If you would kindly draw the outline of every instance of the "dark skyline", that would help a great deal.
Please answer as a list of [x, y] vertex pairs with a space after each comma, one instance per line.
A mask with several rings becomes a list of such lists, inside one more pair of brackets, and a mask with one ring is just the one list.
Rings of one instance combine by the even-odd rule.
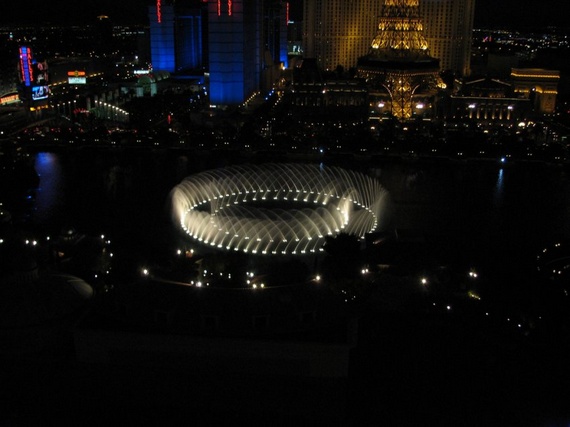
[[475, 28], [538, 28], [550, 26], [570, 27], [565, 12], [564, 14], [566, 3], [562, 0], [544, 0], [540, 2], [528, 0], [476, 0], [475, 13]]
[[[148, 0], [99, 0], [95, 2], [78, 2], [74, 0], [59, 0], [55, 8], [53, 3], [37, 0], [30, 0], [24, 3], [13, 2], [0, 16], [0, 24], [39, 24], [46, 23], [80, 25], [93, 22], [96, 16], [104, 14], [110, 16], [114, 23], [137, 24], [146, 24]], [[476, 0], [475, 28], [539, 28], [549, 26], [570, 27], [566, 16], [563, 12], [565, 4], [562, 0], [545, 0], [539, 3], [528, 0], [503, 0], [499, 2], [492, 0]], [[297, 19], [302, 18], [302, 0], [291, 0], [293, 17]]]

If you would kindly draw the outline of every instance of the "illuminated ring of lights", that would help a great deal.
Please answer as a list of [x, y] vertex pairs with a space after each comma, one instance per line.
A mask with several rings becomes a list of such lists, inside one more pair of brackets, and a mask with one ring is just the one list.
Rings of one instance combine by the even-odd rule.
[[[266, 164], [258, 165], [237, 166], [202, 172], [188, 177], [175, 187], [171, 193], [174, 218], [188, 235], [204, 244], [227, 250], [241, 251], [246, 253], [274, 255], [289, 254], [297, 255], [317, 252], [322, 249], [325, 237], [343, 232], [361, 237], [377, 229], [381, 210], [386, 192], [377, 180], [364, 174], [333, 167], [303, 164]], [[289, 208], [295, 204], [301, 204], [299, 208]], [[280, 208], [286, 204], [288, 208]]]

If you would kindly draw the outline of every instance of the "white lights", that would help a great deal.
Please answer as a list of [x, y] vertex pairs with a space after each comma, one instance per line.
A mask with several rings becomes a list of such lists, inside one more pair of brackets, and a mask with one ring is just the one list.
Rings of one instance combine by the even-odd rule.
[[[213, 246], [254, 254], [294, 254], [313, 253], [322, 248], [324, 237], [343, 231], [359, 237], [377, 228], [386, 192], [376, 179], [356, 172], [316, 165], [292, 164], [269, 164], [265, 165], [237, 166], [204, 172], [188, 177], [173, 189], [172, 196], [173, 214], [185, 232], [198, 241], [209, 242]], [[302, 201], [301, 194], [311, 194], [310, 200]]]

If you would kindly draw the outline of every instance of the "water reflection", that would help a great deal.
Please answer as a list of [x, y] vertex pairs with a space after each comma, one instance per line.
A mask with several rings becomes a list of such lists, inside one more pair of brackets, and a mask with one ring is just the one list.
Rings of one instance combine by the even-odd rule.
[[54, 153], [41, 152], [36, 155], [35, 164], [35, 168], [40, 178], [40, 183], [36, 193], [35, 207], [33, 216], [37, 222], [45, 224], [52, 220], [54, 216], [63, 204], [64, 184], [62, 168], [59, 157]]
[[[459, 163], [439, 164], [406, 164], [391, 161], [372, 165], [371, 174], [381, 177], [380, 181], [390, 194], [390, 211], [381, 227], [418, 230], [440, 245], [441, 258], [454, 258], [464, 253], [465, 258], [476, 256], [502, 268], [504, 262], [502, 255], [507, 248], [518, 248], [521, 268], [528, 264], [524, 256], [549, 239], [569, 236], [570, 195], [570, 181], [559, 169], [540, 164], [531, 168], [505, 164], [503, 168]], [[160, 224], [170, 224], [168, 196], [181, 177], [210, 168], [218, 160], [176, 153], [83, 151], [63, 154], [39, 153], [34, 160], [40, 182], [31, 219], [37, 224], [60, 228], [71, 224], [79, 230], [112, 233], [125, 242], [145, 250], [153, 243], [151, 234], [161, 235]]]
[[495, 206], [502, 204], [504, 196], [504, 170], [505, 169], [501, 168], [498, 173], [498, 175], [493, 195], [494, 201]]

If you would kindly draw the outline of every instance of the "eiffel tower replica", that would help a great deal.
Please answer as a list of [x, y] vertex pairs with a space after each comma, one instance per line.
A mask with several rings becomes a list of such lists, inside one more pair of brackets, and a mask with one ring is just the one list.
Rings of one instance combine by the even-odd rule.
[[357, 76], [366, 79], [371, 91], [370, 93], [375, 105], [382, 105], [395, 117], [400, 120], [407, 120], [412, 118], [415, 112], [423, 109], [439, 88], [445, 87], [439, 75], [439, 60], [430, 56], [427, 42], [422, 33], [423, 29], [422, 19], [419, 14], [419, 0], [383, 0], [382, 12], [380, 18], [377, 35], [373, 40], [368, 54], [358, 59]]

